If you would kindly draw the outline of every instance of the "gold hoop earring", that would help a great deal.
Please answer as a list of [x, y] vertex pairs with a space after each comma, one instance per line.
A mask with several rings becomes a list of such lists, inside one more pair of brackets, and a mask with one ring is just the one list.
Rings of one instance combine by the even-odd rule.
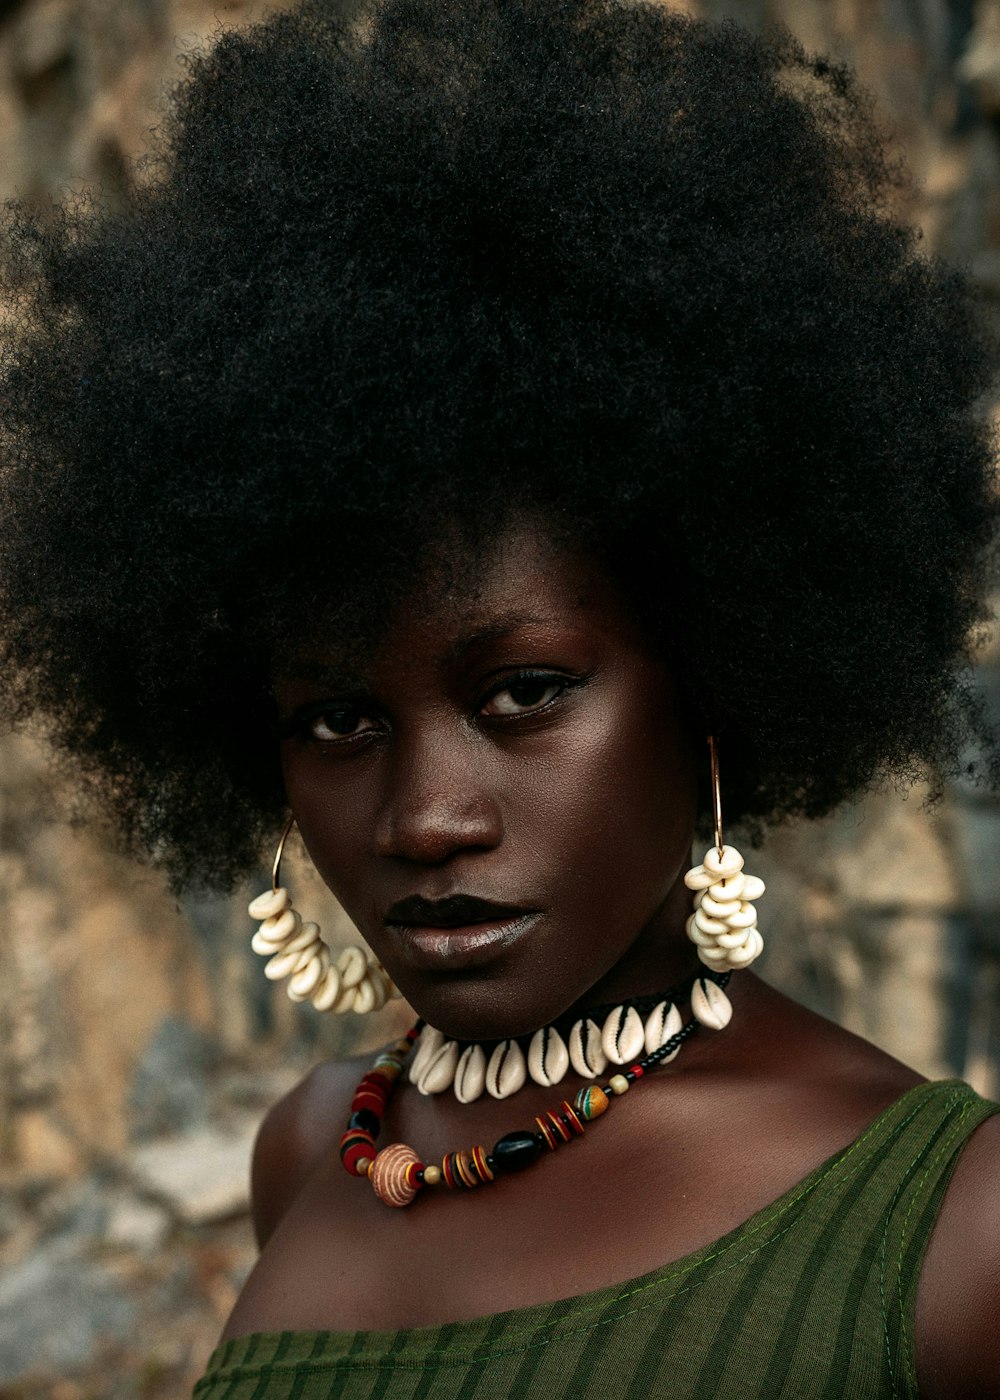
[[287, 994], [295, 1002], [310, 1001], [318, 1011], [367, 1013], [380, 1009], [388, 1000], [401, 995], [380, 963], [364, 948], [354, 945], [345, 947], [335, 962], [317, 923], [304, 921], [293, 906], [288, 890], [279, 885], [280, 865], [286, 842], [294, 824], [294, 817], [290, 816], [284, 825], [273, 862], [271, 888], [255, 898], [248, 907], [250, 917], [261, 922], [251, 941], [252, 950], [269, 959], [264, 969], [266, 978], [276, 981], [288, 978]]
[[764, 881], [744, 872], [744, 858], [735, 847], [725, 845], [723, 839], [717, 739], [710, 734], [708, 741], [710, 752], [715, 844], [706, 851], [702, 864], [690, 869], [684, 877], [685, 885], [695, 893], [694, 913], [687, 919], [687, 935], [696, 946], [700, 960], [710, 969], [720, 972], [747, 968], [760, 954], [764, 947], [753, 903], [765, 890]]

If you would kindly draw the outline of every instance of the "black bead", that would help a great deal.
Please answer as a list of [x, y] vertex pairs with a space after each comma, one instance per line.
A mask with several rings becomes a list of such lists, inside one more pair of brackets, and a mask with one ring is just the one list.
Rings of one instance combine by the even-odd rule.
[[491, 1155], [494, 1170], [499, 1173], [518, 1171], [529, 1166], [538, 1159], [542, 1146], [542, 1139], [536, 1134], [527, 1131], [508, 1133], [494, 1145]]
[[362, 1109], [351, 1113], [348, 1124], [348, 1129], [360, 1129], [377, 1137], [381, 1127], [381, 1120], [374, 1112], [368, 1109]]

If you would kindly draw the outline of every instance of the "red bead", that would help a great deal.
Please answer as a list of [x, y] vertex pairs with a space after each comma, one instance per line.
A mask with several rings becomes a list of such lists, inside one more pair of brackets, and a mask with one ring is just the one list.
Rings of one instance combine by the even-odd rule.
[[371, 1134], [359, 1129], [352, 1129], [343, 1135], [340, 1142], [340, 1154], [343, 1165], [350, 1174], [357, 1176], [362, 1174], [357, 1164], [364, 1159], [372, 1160], [376, 1154], [375, 1140]]
[[352, 1100], [351, 1109], [353, 1113], [362, 1110], [368, 1110], [375, 1113], [377, 1117], [383, 1118], [387, 1101], [387, 1095], [380, 1095], [370, 1089], [359, 1089]]
[[562, 1118], [567, 1121], [571, 1130], [576, 1135], [581, 1137], [584, 1133], [584, 1128], [579, 1116], [574, 1108], [569, 1102], [564, 1100], [560, 1106]]
[[645, 1071], [641, 1065], [635, 1063], [626, 1073], [631, 1076], [633, 1076], [636, 1080], [644, 1076]]
[[568, 1142], [572, 1136], [569, 1127], [563, 1123], [560, 1117], [550, 1111], [547, 1110], [546, 1117], [551, 1125], [556, 1138], [564, 1142]]
[[487, 1154], [485, 1148], [481, 1146], [476, 1146], [471, 1149], [471, 1154], [473, 1165], [480, 1179], [484, 1183], [494, 1180], [494, 1174], [487, 1163]]
[[555, 1151], [558, 1144], [555, 1138], [551, 1127], [548, 1122], [540, 1117], [536, 1116], [535, 1121], [538, 1128], [547, 1146], [550, 1151]]

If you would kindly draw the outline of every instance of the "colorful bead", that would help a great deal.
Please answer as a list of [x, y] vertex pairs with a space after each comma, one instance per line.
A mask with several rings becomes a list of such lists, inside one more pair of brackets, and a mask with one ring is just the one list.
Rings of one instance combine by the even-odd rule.
[[609, 1099], [604, 1090], [598, 1086], [594, 1085], [579, 1090], [574, 1099], [574, 1107], [584, 1121], [589, 1121], [602, 1115], [607, 1109], [609, 1105]]
[[480, 1181], [474, 1170], [472, 1156], [465, 1150], [446, 1154], [442, 1161], [442, 1173], [445, 1184], [451, 1189], [472, 1189], [479, 1185]]
[[568, 1124], [564, 1124], [560, 1116], [550, 1111], [546, 1111], [546, 1117], [557, 1139], [566, 1142], [570, 1141], [572, 1134]]
[[340, 1139], [340, 1156], [345, 1169], [352, 1175], [362, 1175], [360, 1164], [363, 1160], [369, 1160], [375, 1157], [377, 1151], [374, 1136], [369, 1132], [359, 1129], [349, 1129]]
[[581, 1136], [584, 1134], [584, 1130], [583, 1125], [578, 1114], [574, 1108], [568, 1101], [564, 1100], [560, 1106], [560, 1110], [563, 1120], [574, 1135]]
[[348, 1123], [348, 1129], [360, 1129], [377, 1137], [381, 1127], [381, 1117], [366, 1109], [362, 1109], [351, 1113]]
[[369, 1174], [369, 1178], [376, 1195], [386, 1205], [400, 1208], [410, 1204], [419, 1191], [417, 1172], [426, 1170], [416, 1154], [408, 1145], [397, 1143], [385, 1148], [376, 1155]]
[[495, 1172], [504, 1173], [521, 1170], [534, 1163], [539, 1157], [543, 1143], [537, 1134], [526, 1131], [508, 1133], [494, 1145], [491, 1154]]
[[555, 1151], [558, 1144], [551, 1128], [546, 1120], [540, 1117], [536, 1116], [534, 1121], [538, 1128], [542, 1138], [550, 1151]]
[[484, 1183], [494, 1181], [494, 1173], [489, 1164], [485, 1148], [481, 1146], [476, 1146], [471, 1149], [473, 1165], [480, 1179]]

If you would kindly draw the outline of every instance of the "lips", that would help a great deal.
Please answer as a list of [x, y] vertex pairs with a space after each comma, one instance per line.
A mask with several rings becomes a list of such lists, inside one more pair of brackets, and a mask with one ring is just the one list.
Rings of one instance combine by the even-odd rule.
[[430, 928], [455, 928], [481, 923], [495, 923], [535, 912], [522, 906], [515, 906], [488, 901], [472, 895], [459, 894], [433, 901], [417, 895], [407, 897], [392, 905], [385, 917], [385, 924]]
[[454, 895], [434, 902], [421, 896], [410, 896], [392, 905], [383, 920], [388, 932], [395, 937], [400, 955], [414, 967], [426, 971], [457, 971], [493, 962], [533, 929], [541, 916], [539, 910], [497, 903], [469, 895]]

